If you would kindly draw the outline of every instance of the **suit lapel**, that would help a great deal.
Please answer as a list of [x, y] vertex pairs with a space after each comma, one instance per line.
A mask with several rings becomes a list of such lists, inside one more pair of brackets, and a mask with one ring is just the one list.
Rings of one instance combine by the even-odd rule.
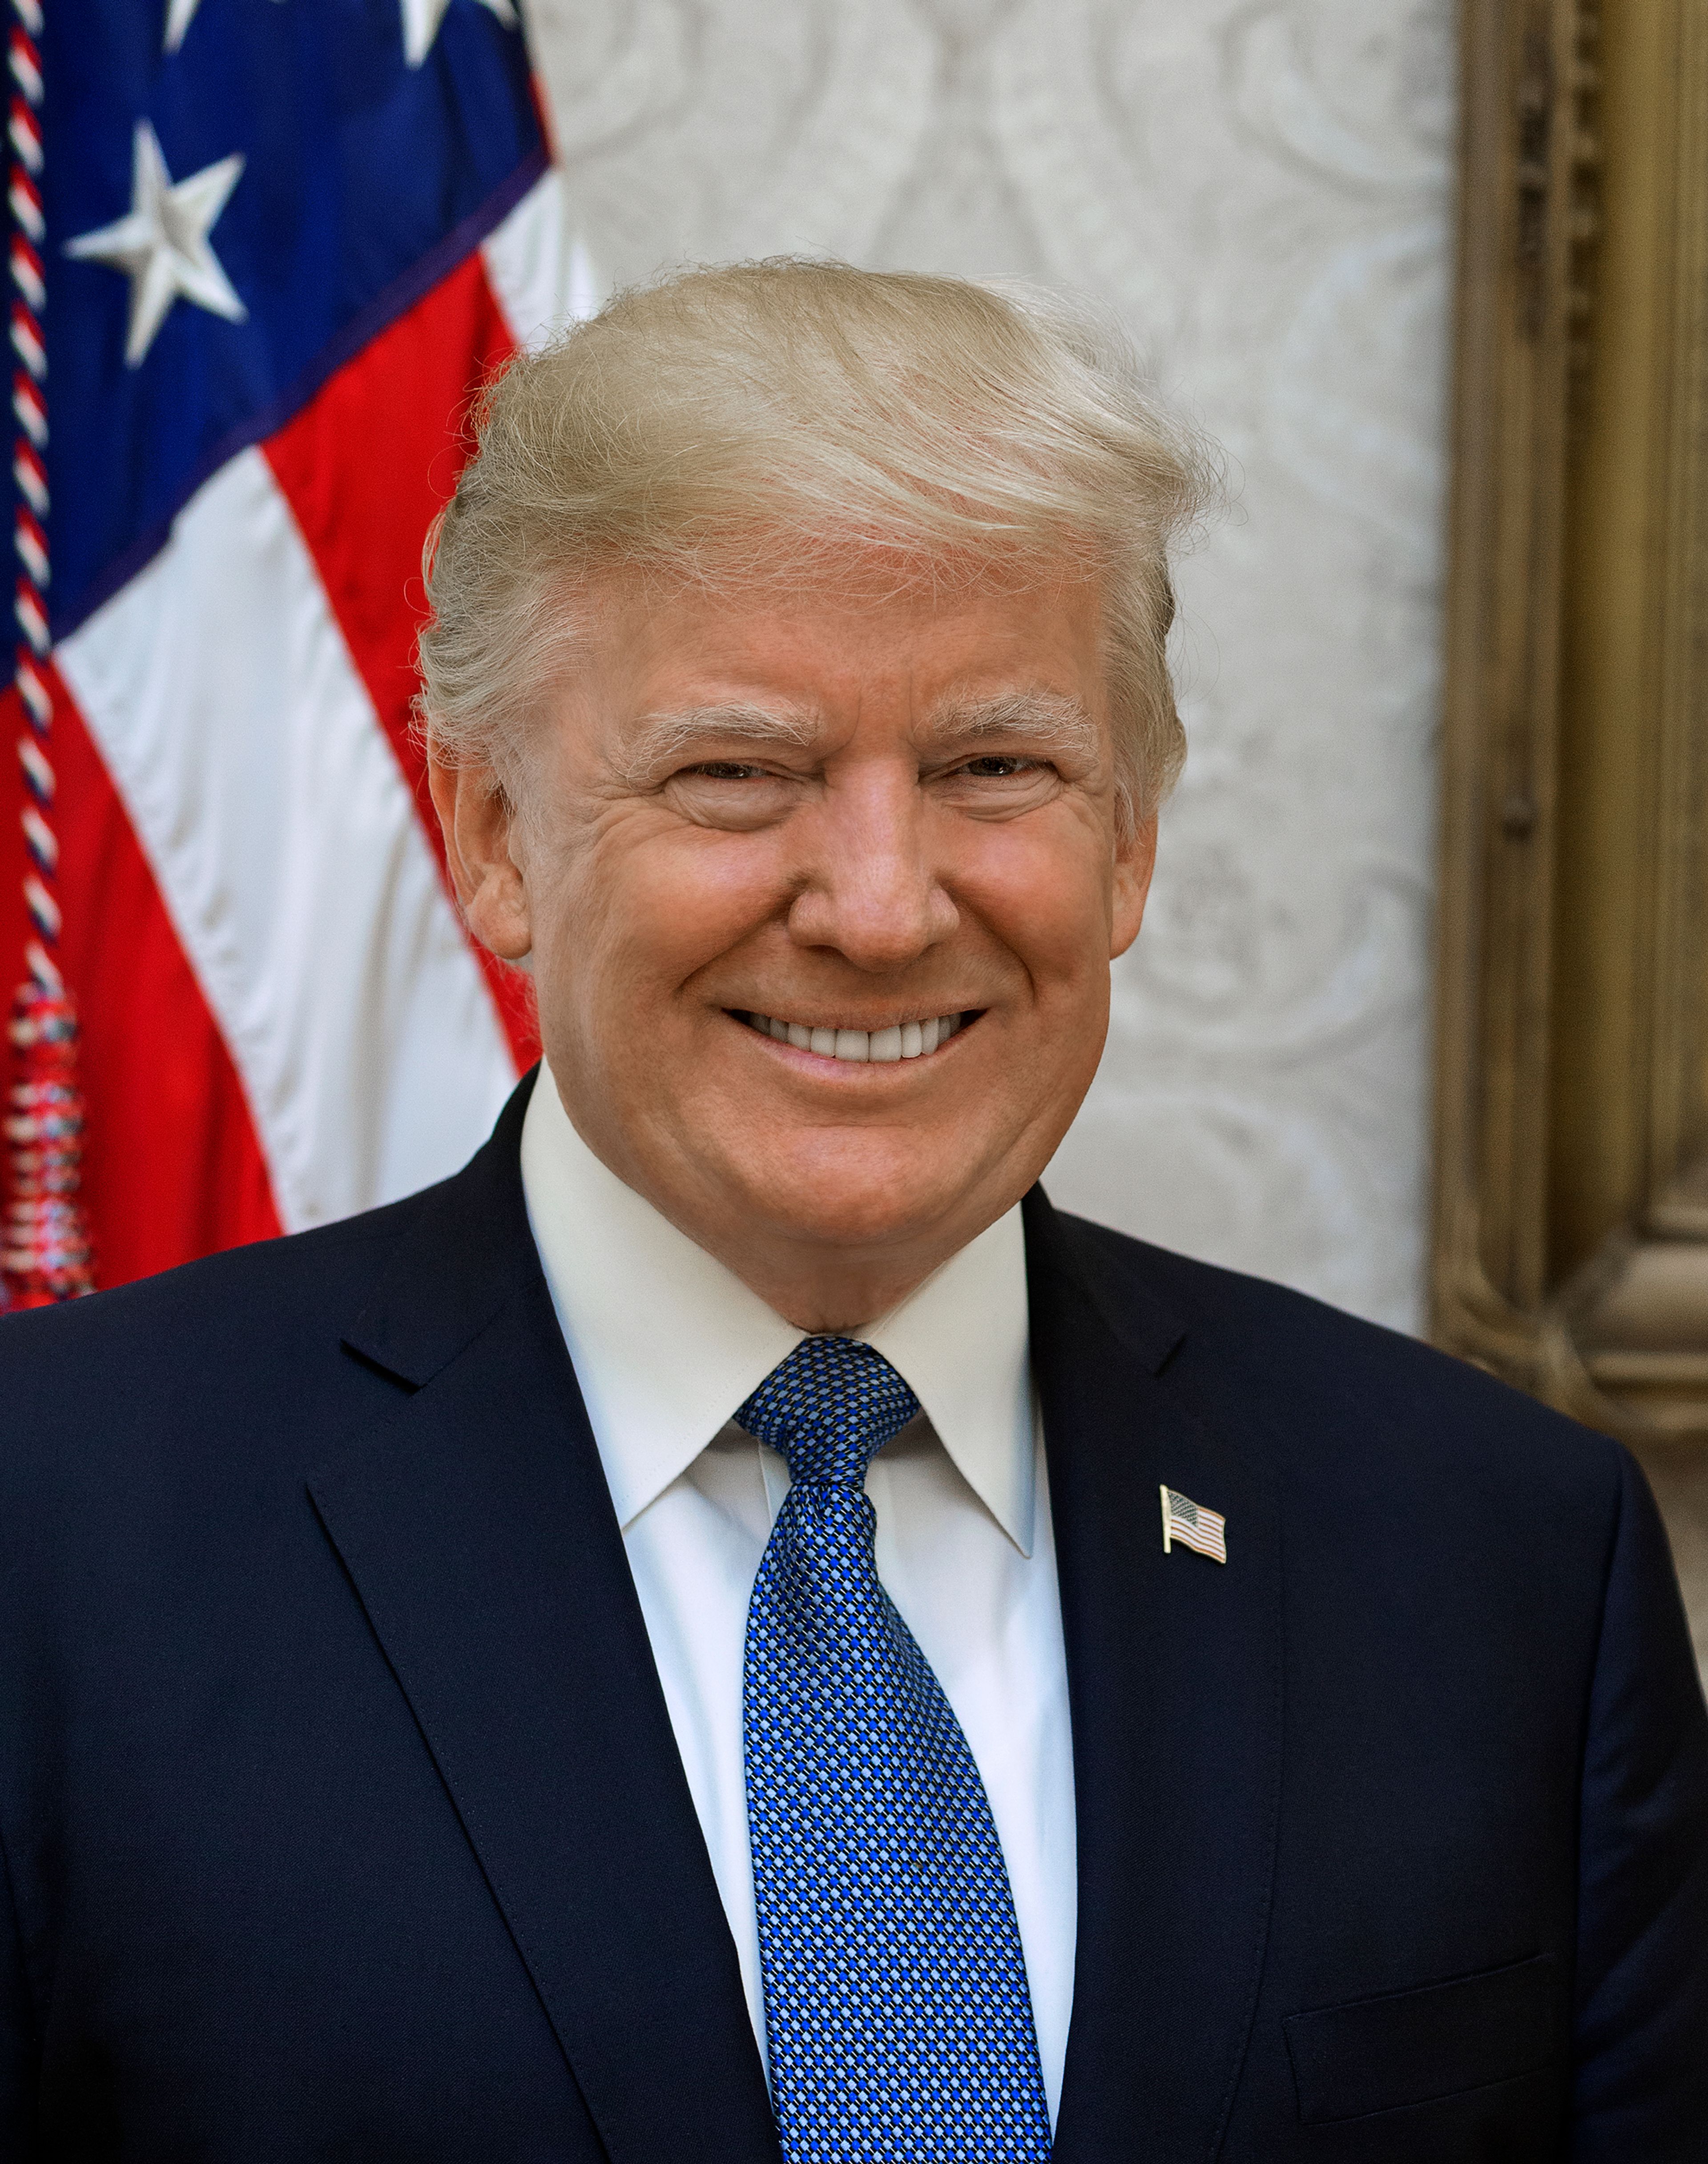
[[430, 1198], [346, 1342], [354, 1354], [400, 1379], [397, 1408], [310, 1477], [312, 1496], [415, 1715], [614, 2164], [662, 2164], [685, 2155], [741, 2164], [777, 2155], [774, 2130], [731, 1941], [683, 1771], [603, 1473], [527, 1224], [516, 1157], [525, 1086], [475, 1163]]
[[[1249, 2034], [1266, 1930], [1279, 1801], [1281, 1721], [1281, 1563], [1277, 1515], [1262, 1463], [1203, 1431], [1155, 1374], [1182, 1333], [1155, 1305], [1121, 1247], [1055, 1213], [1038, 1191], [1025, 1207], [1035, 1367], [1043, 1407], [1072, 1715], [1080, 1887], [1074, 1999], [1055, 2155], [1058, 2164], [1096, 2164], [1115, 2154], [1173, 2161], [1214, 2156]], [[1162, 1552], [1160, 1487], [1164, 1483], [1227, 1516], [1226, 1566], [1180, 1547]]]

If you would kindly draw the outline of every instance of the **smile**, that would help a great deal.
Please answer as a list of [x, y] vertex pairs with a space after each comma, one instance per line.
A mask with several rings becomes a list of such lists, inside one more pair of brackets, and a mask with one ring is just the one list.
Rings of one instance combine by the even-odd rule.
[[825, 1058], [850, 1063], [890, 1063], [920, 1058], [935, 1053], [962, 1027], [969, 1017], [958, 1012], [870, 1031], [855, 1028], [814, 1027], [750, 1012], [739, 1017], [761, 1034]]

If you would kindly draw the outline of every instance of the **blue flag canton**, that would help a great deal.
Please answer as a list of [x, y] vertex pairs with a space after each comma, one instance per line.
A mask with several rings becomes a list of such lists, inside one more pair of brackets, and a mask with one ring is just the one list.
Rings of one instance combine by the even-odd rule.
[[53, 631], [63, 638], [150, 558], [192, 491], [233, 454], [281, 426], [337, 367], [474, 248], [544, 170], [548, 159], [512, 0], [48, 0], [45, 27], [45, 213]]

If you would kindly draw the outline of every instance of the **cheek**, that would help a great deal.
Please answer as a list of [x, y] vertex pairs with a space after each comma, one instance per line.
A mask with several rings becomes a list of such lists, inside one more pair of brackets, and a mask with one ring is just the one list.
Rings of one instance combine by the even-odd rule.
[[973, 827], [961, 838], [952, 875], [958, 896], [1020, 962], [1036, 990], [1058, 993], [1106, 985], [1112, 880], [1108, 844], [1078, 818], [1069, 816]]
[[654, 1003], [667, 1001], [695, 974], [728, 953], [777, 913], [780, 900], [772, 850], [761, 838], [713, 833], [677, 827], [664, 833], [614, 835], [585, 855], [578, 877], [565, 882], [556, 941], [567, 976], [580, 982], [593, 1004], [602, 1006], [616, 997]]

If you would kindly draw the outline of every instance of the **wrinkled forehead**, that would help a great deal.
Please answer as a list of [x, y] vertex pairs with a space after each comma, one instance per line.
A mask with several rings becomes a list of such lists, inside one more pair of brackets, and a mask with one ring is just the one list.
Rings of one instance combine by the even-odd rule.
[[720, 582], [607, 576], [596, 591], [583, 650], [604, 709], [661, 739], [670, 731], [803, 743], [868, 709], [901, 717], [917, 738], [972, 737], [1022, 728], [1050, 741], [1088, 740], [1108, 710], [1102, 596], [1095, 583], [1058, 570], [1041, 580], [917, 580], [880, 586], [857, 563], [851, 575]]

